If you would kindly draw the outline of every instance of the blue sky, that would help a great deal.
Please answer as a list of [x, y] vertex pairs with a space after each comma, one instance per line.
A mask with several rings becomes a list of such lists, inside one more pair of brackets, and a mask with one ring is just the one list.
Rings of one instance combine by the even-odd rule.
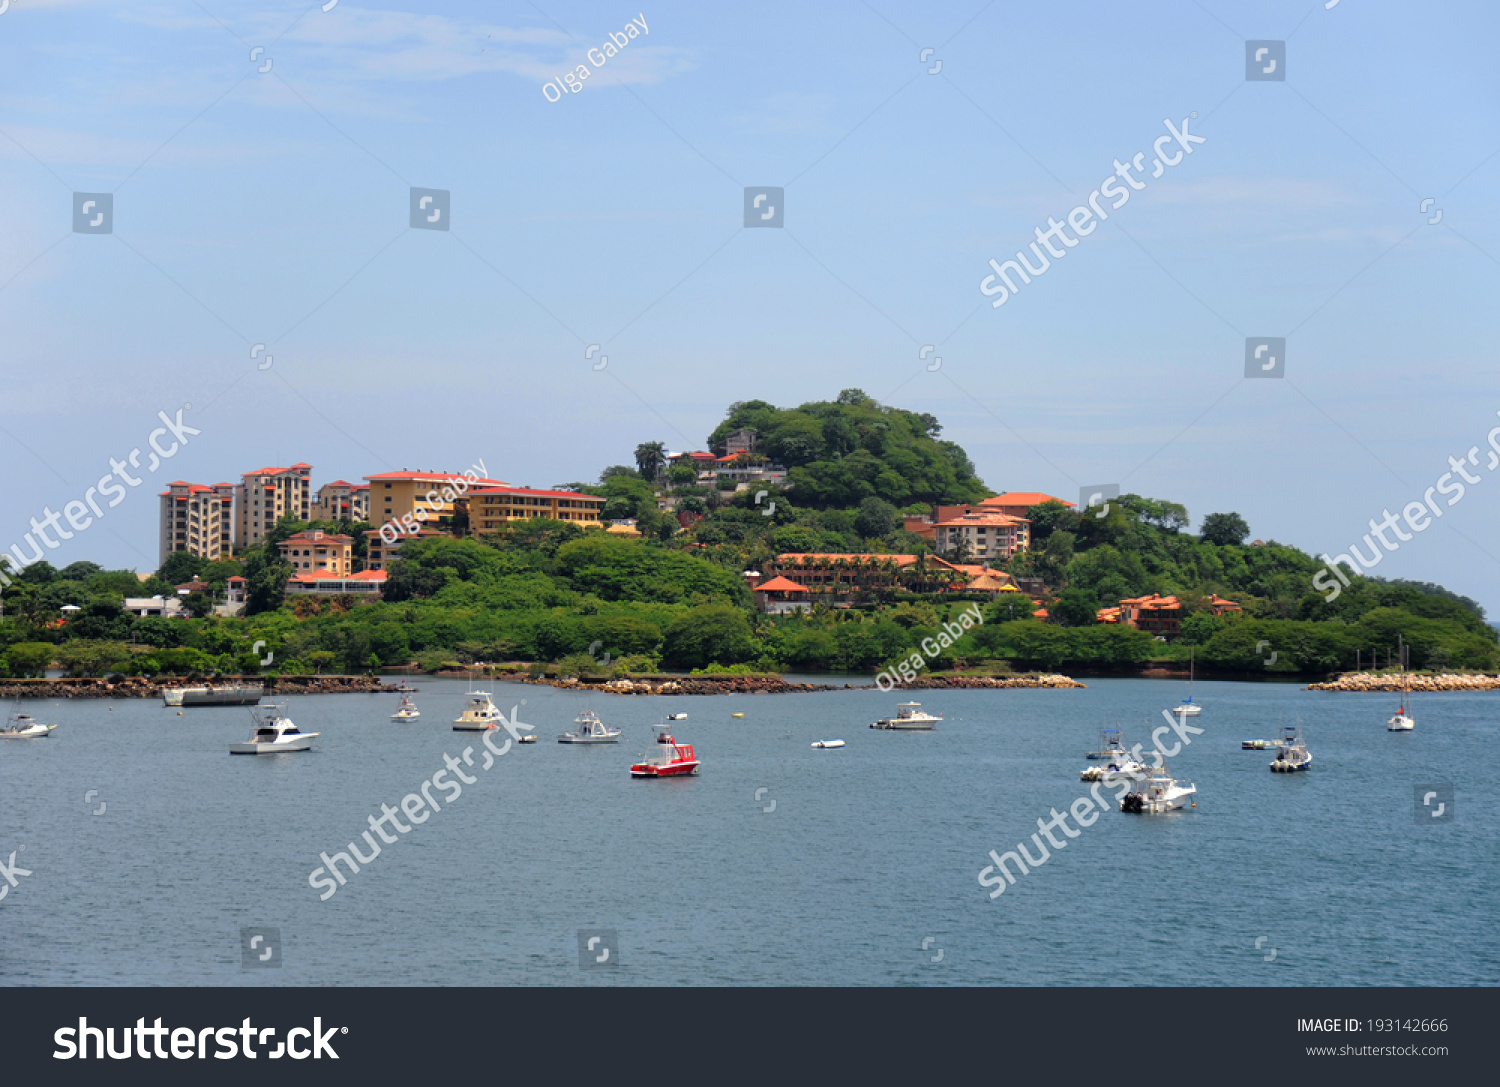
[[[102, 519], [48, 557], [153, 568], [158, 492], [169, 479], [213, 483], [268, 464], [313, 463], [315, 484], [403, 467], [460, 470], [482, 458], [493, 477], [540, 487], [593, 477], [647, 439], [696, 448], [734, 399], [793, 405], [856, 386], [895, 406], [937, 414], [991, 487], [1074, 495], [1099, 482], [1185, 503], [1193, 516], [1236, 509], [1260, 537], [1336, 552], [1423, 492], [1500, 422], [1493, 295], [1500, 278], [1500, 119], [1493, 8], [1476, 3], [1162, 2], [1143, 15], [1123, 5], [958, 3], [785, 5], [431, 4], [416, 12], [359, 5], [13, 1], [0, 17], [0, 373], [4, 374], [0, 548], [85, 489], [182, 405], [201, 433]], [[1197, 147], [997, 311], [979, 291], [990, 257], [1008, 258], [1127, 159], [1193, 112]], [[1483, 480], [1375, 572], [1438, 582], [1500, 607], [1500, 477]], [[650, 27], [559, 103], [541, 91], [635, 17]], [[1246, 336], [1287, 336], [1285, 380], [1243, 380]], [[408, 228], [411, 186], [451, 190], [451, 232]], [[72, 191], [114, 193], [113, 235], [72, 233]], [[743, 189], [784, 186], [785, 229], [743, 229]], [[1245, 81], [1246, 39], [1286, 40], [1286, 82]]]

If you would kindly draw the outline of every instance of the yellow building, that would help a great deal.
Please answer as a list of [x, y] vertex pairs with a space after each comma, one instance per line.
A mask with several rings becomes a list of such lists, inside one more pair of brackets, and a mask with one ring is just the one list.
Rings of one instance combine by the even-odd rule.
[[243, 475], [241, 484], [236, 488], [235, 539], [237, 548], [242, 549], [257, 544], [282, 516], [289, 516], [306, 522], [311, 516], [311, 464], [299, 463], [286, 468], [269, 467]]
[[370, 488], [368, 484], [354, 485], [342, 480], [336, 480], [319, 488], [312, 506], [312, 520], [331, 521], [349, 520], [355, 522], [368, 521]]
[[289, 537], [277, 545], [283, 558], [291, 564], [298, 573], [311, 573], [335, 576], [349, 576], [352, 571], [352, 538], [344, 535], [329, 535], [320, 530], [308, 530]]
[[159, 565], [173, 552], [185, 551], [211, 561], [229, 557], [231, 550], [232, 513], [235, 491], [233, 484], [223, 483], [212, 486], [192, 484], [185, 481], [176, 481], [168, 484], [168, 491], [160, 492]]
[[418, 520], [434, 528], [440, 520], [451, 519], [455, 511], [455, 503], [466, 501], [464, 488], [472, 495], [474, 488], [508, 487], [504, 481], [470, 477], [462, 473], [434, 472], [418, 472], [403, 470], [364, 477], [370, 485], [368, 501], [368, 522], [375, 525], [383, 525], [422, 512], [424, 516]]
[[473, 489], [470, 500], [470, 529], [474, 532], [494, 531], [510, 521], [537, 518], [547, 518], [587, 525], [601, 525], [600, 515], [606, 501], [603, 497], [568, 491], [539, 490], [502, 486]]

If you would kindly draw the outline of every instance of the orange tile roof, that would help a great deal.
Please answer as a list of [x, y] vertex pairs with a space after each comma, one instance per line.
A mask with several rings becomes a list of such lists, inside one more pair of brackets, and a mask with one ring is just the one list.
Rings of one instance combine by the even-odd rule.
[[567, 498], [581, 498], [597, 500], [601, 505], [607, 500], [603, 497], [588, 494], [582, 492], [534, 489], [503, 485], [496, 487], [485, 488], [470, 490], [471, 495], [522, 495]]
[[754, 592], [771, 591], [794, 592], [808, 592], [806, 588], [781, 576], [777, 576], [766, 582], [756, 585], [753, 590]]
[[1055, 501], [1071, 507], [1074, 503], [1040, 492], [1009, 492], [983, 500], [980, 505], [984, 506], [1033, 506]]
[[949, 520], [937, 522], [937, 527], [945, 527], [959, 525], [1010, 526], [1031, 523], [1028, 519], [1011, 515], [987, 511], [981, 512], [976, 510]]

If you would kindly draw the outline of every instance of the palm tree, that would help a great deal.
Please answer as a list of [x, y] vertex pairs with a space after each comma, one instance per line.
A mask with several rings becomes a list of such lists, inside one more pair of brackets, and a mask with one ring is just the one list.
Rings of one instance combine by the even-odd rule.
[[666, 459], [666, 447], [661, 441], [652, 441], [639, 444], [634, 451], [634, 457], [639, 474], [645, 479], [654, 482], [662, 472]]

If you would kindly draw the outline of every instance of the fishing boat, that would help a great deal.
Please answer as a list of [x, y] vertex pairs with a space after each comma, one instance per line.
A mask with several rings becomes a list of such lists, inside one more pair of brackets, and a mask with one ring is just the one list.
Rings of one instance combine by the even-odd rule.
[[576, 730], [558, 736], [558, 742], [565, 744], [601, 744], [618, 743], [621, 733], [619, 729], [609, 729], [592, 710], [583, 710], [575, 720]]
[[1195, 716], [1201, 713], [1201, 706], [1194, 701], [1195, 669], [1195, 651], [1190, 648], [1190, 688], [1188, 696], [1176, 707], [1172, 709], [1171, 713], [1183, 716]]
[[482, 691], [470, 691], [467, 695], [467, 704], [460, 717], [455, 720], [452, 727], [456, 731], [485, 731], [499, 726], [504, 719], [503, 715], [493, 704], [490, 693]]
[[1416, 723], [1407, 708], [1410, 701], [1409, 681], [1406, 667], [1408, 648], [1404, 644], [1404, 638], [1398, 634], [1398, 645], [1401, 670], [1402, 692], [1403, 696], [1400, 708], [1387, 721], [1387, 731], [1412, 731]]
[[11, 717], [6, 726], [0, 728], [0, 739], [19, 739], [46, 738], [57, 726], [53, 724], [45, 724], [38, 722], [29, 714], [23, 712], [18, 709]]
[[165, 687], [161, 688], [164, 704], [169, 707], [229, 705], [255, 705], [266, 694], [262, 684], [219, 684], [215, 685], [198, 685], [173, 688]]
[[420, 717], [419, 712], [409, 698], [404, 696], [397, 711], [391, 716], [391, 720], [396, 721], [407, 721], [414, 720]]
[[1183, 783], [1172, 778], [1164, 761], [1160, 766], [1146, 769], [1141, 787], [1120, 799], [1120, 810], [1127, 813], [1160, 814], [1186, 807], [1190, 803], [1197, 790], [1193, 783]]
[[941, 718], [921, 711], [921, 704], [916, 702], [900, 703], [896, 716], [871, 723], [870, 728], [890, 730], [933, 730]]
[[1124, 745], [1123, 734], [1119, 727], [1100, 729], [1100, 746], [1098, 750], [1086, 753], [1085, 758], [1089, 760], [1108, 761], [1129, 754]]
[[1310, 770], [1312, 758], [1300, 733], [1300, 729], [1294, 726], [1283, 726], [1278, 739], [1275, 757], [1268, 767], [1274, 772], [1290, 772]]
[[658, 737], [656, 752], [630, 767], [630, 773], [633, 778], [689, 776], [697, 773], [701, 763], [696, 758], [692, 745], [679, 743], [670, 735], [664, 732]]
[[288, 718], [282, 714], [280, 705], [268, 704], [250, 712], [256, 726], [249, 739], [241, 743], [232, 743], [229, 747], [230, 753], [256, 755], [310, 750], [312, 741], [319, 733], [304, 733]]
[[833, 740], [822, 740], [811, 743], [811, 746], [816, 749], [836, 749], [846, 747], [845, 741], [841, 739], [835, 739]]

